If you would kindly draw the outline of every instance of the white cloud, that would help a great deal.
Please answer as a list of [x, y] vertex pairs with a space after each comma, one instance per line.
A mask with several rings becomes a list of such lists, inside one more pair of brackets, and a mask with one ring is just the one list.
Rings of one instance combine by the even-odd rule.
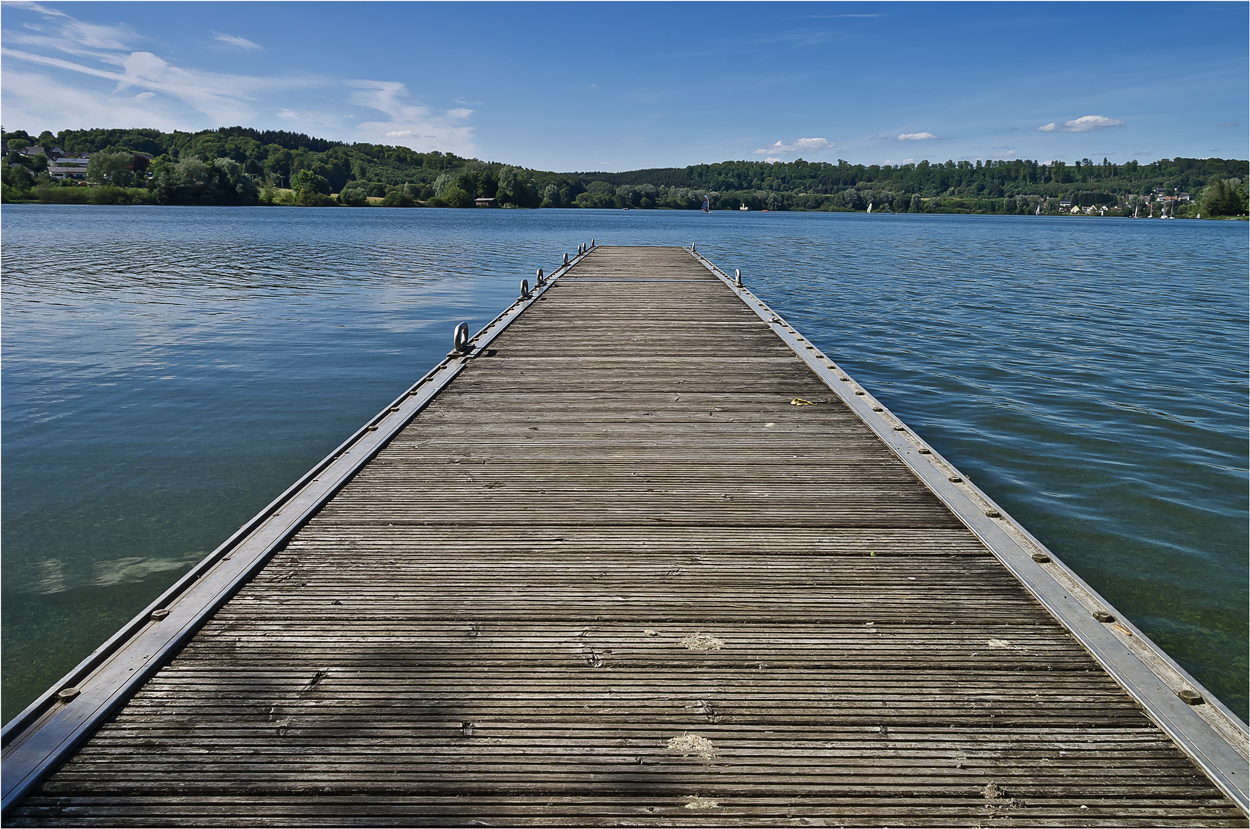
[[6, 67], [0, 77], [6, 125], [11, 122], [35, 133], [47, 129], [54, 132], [64, 129], [88, 129], [109, 126], [142, 125], [167, 132], [187, 128], [186, 119], [179, 113], [173, 113], [159, 101], [150, 101], [156, 93], [147, 92], [131, 97], [99, 95], [87, 89], [80, 83], [66, 83], [38, 72], [30, 72]]
[[[301, 132], [309, 132], [311, 128], [321, 128], [331, 130], [339, 130], [343, 125], [342, 113], [311, 110], [294, 110], [287, 107], [279, 107], [275, 112], [276, 117], [291, 123]], [[348, 113], [347, 118], [354, 117]]]
[[467, 123], [474, 112], [469, 108], [461, 108], [439, 111], [409, 100], [406, 87], [403, 83], [387, 81], [349, 81], [348, 86], [357, 90], [349, 96], [350, 103], [376, 110], [387, 116], [386, 121], [366, 121], [357, 125], [358, 140], [383, 144], [400, 144], [418, 151], [442, 151], [464, 156], [472, 156], [477, 152], [473, 139], [474, 128]]
[[14, 8], [32, 11], [48, 17], [69, 17], [64, 13], [36, 2], [31, 2], [28, 0], [6, 0], [2, 5]]
[[779, 140], [774, 144], [764, 148], [753, 150], [754, 154], [764, 155], [775, 154], [791, 154], [804, 151], [830, 149], [834, 147], [833, 143], [823, 138], [801, 138], [789, 144]]
[[4, 31], [4, 41], [8, 46], [19, 45], [42, 50], [49, 49], [76, 56], [88, 56], [107, 61], [113, 52], [129, 50], [133, 42], [143, 39], [126, 26], [105, 26], [86, 23], [75, 19], [65, 13], [38, 3], [6, 2], [6, 6], [35, 13], [43, 17], [43, 22], [28, 22], [21, 28]]
[[1047, 132], [1061, 131], [1066, 132], [1085, 132], [1109, 128], [1122, 127], [1126, 125], [1125, 121], [1110, 118], [1100, 115], [1088, 115], [1065, 122], [1061, 125], [1052, 122], [1036, 128], [1038, 131]]
[[[285, 128], [342, 140], [400, 144], [422, 151], [440, 150], [468, 156], [476, 154], [470, 108], [458, 106], [441, 111], [411, 100], [404, 84], [391, 81], [361, 81], [310, 75], [267, 77], [229, 74], [180, 65], [161, 55], [133, 46], [144, 39], [127, 28], [88, 25], [61, 11], [35, 3], [5, 3], [27, 18], [23, 28], [4, 30], [3, 55], [4, 123], [42, 129], [149, 126], [165, 131], [202, 129], [239, 124], [263, 126], [277, 119]], [[213, 32], [216, 41], [233, 49], [257, 50], [260, 45], [235, 35]], [[310, 107], [295, 93], [306, 90], [317, 94], [319, 102]], [[17, 17], [6, 13], [6, 25]]]
[[[156, 93], [148, 98], [158, 102], [167, 109], [151, 118], [120, 122], [117, 116], [106, 117], [93, 126], [130, 125], [156, 120], [166, 121], [175, 114], [168, 106], [175, 103], [188, 107], [202, 118], [189, 124], [184, 112], [181, 129], [245, 123], [254, 118], [256, 95], [307, 87], [318, 82], [311, 78], [277, 78], [255, 77], [183, 69], [168, 62], [154, 53], [145, 51], [115, 51], [103, 56], [86, 51], [63, 47], [60, 51], [78, 54], [85, 59], [79, 62], [23, 50], [1, 48], [0, 53], [9, 59], [113, 82], [112, 95], [90, 89], [105, 103], [130, 90]], [[54, 96], [38, 102], [42, 123], [63, 124], [68, 117], [78, 123], [75, 113], [64, 97]], [[105, 66], [91, 65], [93, 57]], [[13, 71], [7, 64], [4, 72]], [[62, 91], [69, 86], [57, 85]]]
[[226, 45], [236, 47], [248, 51], [263, 49], [259, 44], [242, 37], [221, 33], [214, 33], [214, 39]]
[[826, 43], [838, 37], [834, 33], [825, 31], [810, 29], [792, 29], [760, 37], [760, 42], [768, 44], [777, 43], [792, 43], [799, 46], [811, 46]]
[[767, 163], [779, 163], [783, 160], [778, 157], [768, 157], [763, 160]]
[[908, 141], [929, 140], [937, 138], [934, 134], [927, 132], [920, 132], [916, 133], [903, 133], [899, 135], [897, 140], [902, 141]]

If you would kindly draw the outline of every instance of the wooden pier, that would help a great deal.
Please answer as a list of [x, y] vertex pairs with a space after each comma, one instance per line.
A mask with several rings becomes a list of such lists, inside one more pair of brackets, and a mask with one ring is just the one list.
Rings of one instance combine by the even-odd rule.
[[811, 343], [691, 249], [594, 247], [525, 291], [511, 309], [457, 350], [4, 730], [5, 825], [803, 825], [1246, 826], [1246, 727]]

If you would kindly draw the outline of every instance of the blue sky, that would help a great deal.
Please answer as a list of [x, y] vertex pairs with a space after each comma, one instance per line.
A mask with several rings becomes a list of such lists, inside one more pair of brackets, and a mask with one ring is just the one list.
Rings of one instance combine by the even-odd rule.
[[1152, 161], [1176, 156], [1250, 158], [1250, 4], [1243, 2], [854, 3], [306, 2], [5, 2], [0, 20], [0, 116], [6, 129], [138, 127], [189, 131], [231, 125], [290, 130], [335, 140], [395, 144], [554, 171], [624, 170], [745, 159], [873, 163], [989, 159]]

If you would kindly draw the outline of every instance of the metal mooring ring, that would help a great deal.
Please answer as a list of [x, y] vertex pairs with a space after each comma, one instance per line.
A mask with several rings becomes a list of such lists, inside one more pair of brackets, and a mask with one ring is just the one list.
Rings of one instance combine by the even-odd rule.
[[522, 279], [520, 283], [520, 298], [525, 299], [529, 297], [530, 293], [530, 288], [528, 279]]
[[567, 253], [565, 253], [563, 257], [563, 266], [567, 266], [569, 262], [569, 257]]
[[742, 282], [741, 273], [740, 269], [735, 269], [735, 286], [742, 287]]
[[467, 323], [461, 322], [455, 329], [453, 341], [455, 351], [463, 353], [468, 350], [468, 345], [469, 333]]
[[542, 285], [545, 280], [544, 273], [543, 269], [539, 268], [536, 275], [536, 285]]

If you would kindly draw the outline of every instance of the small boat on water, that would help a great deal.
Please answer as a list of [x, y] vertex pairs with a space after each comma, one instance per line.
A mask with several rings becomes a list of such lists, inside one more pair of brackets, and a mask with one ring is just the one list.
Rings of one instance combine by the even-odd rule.
[[749, 207], [744, 204], [746, 203], [741, 203], [740, 206], [739, 210], [742, 211], [749, 211], [750, 209]]

